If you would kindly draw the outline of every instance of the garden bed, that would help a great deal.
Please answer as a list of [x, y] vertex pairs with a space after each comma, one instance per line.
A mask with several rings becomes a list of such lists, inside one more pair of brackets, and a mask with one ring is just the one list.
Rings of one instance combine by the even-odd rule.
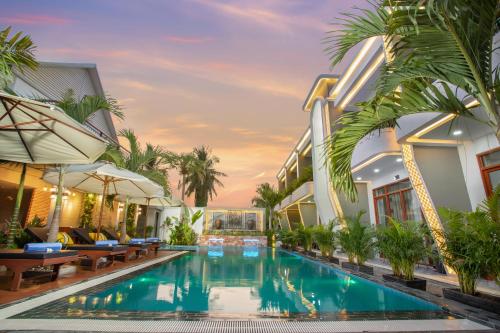
[[459, 289], [443, 288], [443, 296], [448, 299], [449, 299], [478, 308], [491, 312], [498, 314], [500, 314], [500, 297], [481, 293], [477, 293], [476, 295], [470, 295], [462, 293]]
[[424, 279], [415, 278], [412, 280], [407, 280], [403, 278], [390, 274], [383, 274], [383, 279], [386, 281], [398, 283], [408, 287], [425, 291], [426, 289], [426, 280]]

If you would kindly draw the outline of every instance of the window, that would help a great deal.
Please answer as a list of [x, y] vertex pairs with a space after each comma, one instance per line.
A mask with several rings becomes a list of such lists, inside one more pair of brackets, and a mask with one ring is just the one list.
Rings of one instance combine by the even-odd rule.
[[422, 220], [422, 216], [418, 200], [410, 182], [408, 178], [394, 183], [392, 183], [373, 190], [373, 193], [375, 206], [376, 224], [386, 224], [389, 217], [400, 220]]
[[500, 147], [477, 155], [478, 161], [485, 190], [487, 196], [490, 196], [495, 188], [500, 184]]

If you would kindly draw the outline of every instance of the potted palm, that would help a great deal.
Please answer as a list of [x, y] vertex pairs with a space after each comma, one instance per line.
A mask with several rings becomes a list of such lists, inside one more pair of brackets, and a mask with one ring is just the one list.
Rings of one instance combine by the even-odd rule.
[[301, 225], [297, 230], [297, 233], [300, 245], [302, 245], [304, 253], [311, 256], [315, 257], [316, 253], [312, 251], [313, 239], [313, 230], [314, 230], [312, 226], [305, 227]]
[[425, 245], [423, 232], [418, 222], [412, 221], [408, 221], [402, 222], [391, 218], [387, 226], [383, 226], [378, 228], [376, 233], [377, 237], [377, 246], [384, 256], [389, 262], [392, 268], [393, 274], [383, 274], [384, 280], [399, 283], [409, 287], [424, 290], [426, 289], [426, 280], [415, 278], [414, 273], [416, 264], [424, 258], [428, 251]]
[[439, 213], [443, 222], [443, 231], [440, 231], [440, 236], [446, 240], [446, 245], [441, 250], [441, 254], [445, 263], [456, 272], [459, 282], [459, 289], [443, 289], [443, 296], [469, 305], [500, 314], [500, 297], [477, 292], [476, 286], [478, 279], [484, 274], [495, 276], [498, 282], [500, 278], [500, 222], [498, 218], [498, 201], [495, 206], [491, 205], [481, 207], [472, 212], [465, 212], [448, 209], [440, 209]]
[[348, 262], [342, 262], [342, 268], [344, 268], [372, 275], [374, 274], [373, 267], [364, 265], [367, 259], [373, 255], [374, 244], [374, 234], [372, 229], [368, 226], [364, 225], [361, 221], [364, 211], [360, 211], [355, 217], [345, 217], [343, 220], [343, 227], [335, 234], [339, 244], [346, 253], [348, 257]]
[[316, 226], [313, 231], [313, 238], [318, 246], [322, 256], [327, 260], [336, 264], [340, 264], [338, 258], [333, 257], [334, 243], [334, 239], [335, 233], [332, 228], [334, 227], [333, 223], [329, 223], [327, 226], [321, 225]]

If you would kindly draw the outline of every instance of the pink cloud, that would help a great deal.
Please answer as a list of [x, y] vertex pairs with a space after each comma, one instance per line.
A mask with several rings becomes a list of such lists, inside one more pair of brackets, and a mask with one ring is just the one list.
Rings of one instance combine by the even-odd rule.
[[208, 42], [213, 40], [213, 38], [207, 37], [186, 36], [174, 35], [168, 35], [164, 37], [164, 39], [170, 42], [181, 44], [199, 44]]
[[74, 21], [67, 18], [55, 16], [46, 15], [24, 14], [13, 15], [15, 16], [4, 17], [0, 17], [0, 22], [8, 24], [14, 24], [35, 25], [65, 25], [70, 23]]

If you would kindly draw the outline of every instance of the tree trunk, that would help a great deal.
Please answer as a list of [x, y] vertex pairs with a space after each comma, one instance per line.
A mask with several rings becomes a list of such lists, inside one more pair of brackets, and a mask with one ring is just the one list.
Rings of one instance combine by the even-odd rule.
[[17, 230], [19, 223], [18, 218], [19, 220], [19, 214], [23, 196], [25, 179], [26, 173], [26, 165], [27, 164], [23, 163], [18, 188], [15, 204], [10, 223], [9, 224], [9, 230], [7, 242], [7, 247], [10, 248], [14, 247], [15, 234]]
[[268, 225], [268, 230], [272, 230], [272, 224], [273, 210], [271, 207], [269, 210]]
[[122, 244], [124, 244], [126, 242], [127, 230], [127, 223], [128, 213], [129, 199], [127, 195], [124, 207], [124, 216], [123, 221], [121, 227], [120, 236], [120, 240], [118, 241]]
[[63, 167], [59, 165], [59, 174], [58, 187], [55, 205], [52, 221], [49, 228], [48, 238], [47, 241], [50, 242], [57, 242], [57, 236], [59, 229], [61, 211], [63, 192], [63, 180], [64, 182], [63, 173]]
[[182, 190], [181, 195], [181, 199], [184, 203], [185, 193], [185, 175], [182, 175], [181, 192]]

